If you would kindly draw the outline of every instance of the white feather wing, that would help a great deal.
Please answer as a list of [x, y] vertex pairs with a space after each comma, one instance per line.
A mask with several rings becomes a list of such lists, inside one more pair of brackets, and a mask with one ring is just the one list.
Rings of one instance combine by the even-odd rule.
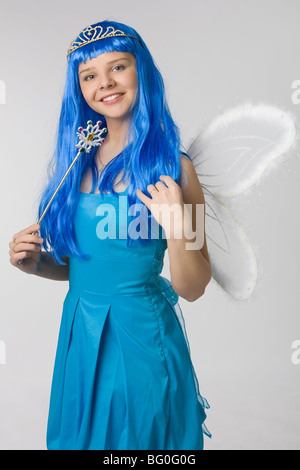
[[193, 143], [188, 152], [191, 157], [202, 184], [211, 190], [217, 196], [232, 196], [244, 191], [257, 181], [273, 160], [287, 152], [294, 143], [296, 134], [295, 124], [289, 115], [276, 107], [262, 105], [245, 105], [232, 109], [217, 117]]
[[262, 105], [244, 105], [232, 109], [217, 117], [195, 140], [189, 148], [188, 153], [193, 162], [205, 195], [206, 209], [206, 234], [208, 249], [210, 257], [213, 277], [229, 295], [236, 299], [248, 299], [253, 292], [257, 279], [257, 264], [254, 251], [245, 231], [222, 201], [220, 197], [227, 197], [236, 195], [246, 190], [256, 182], [273, 160], [287, 152], [295, 142], [296, 132], [295, 124], [288, 114], [275, 107]]

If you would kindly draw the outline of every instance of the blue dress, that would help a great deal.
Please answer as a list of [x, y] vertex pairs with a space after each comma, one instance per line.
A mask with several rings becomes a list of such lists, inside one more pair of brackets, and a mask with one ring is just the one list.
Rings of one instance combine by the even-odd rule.
[[[81, 193], [74, 220], [75, 238], [82, 253], [89, 254], [88, 259], [69, 258], [69, 289], [64, 302], [52, 382], [47, 433], [47, 448], [67, 450], [203, 450], [203, 434], [210, 436], [204, 424], [206, 416], [204, 409], [209, 407], [207, 401], [200, 396], [197, 378], [192, 363], [182, 315], [178, 302], [178, 297], [169, 281], [160, 275], [162, 270], [167, 241], [162, 235], [162, 227], [158, 224], [160, 235], [146, 246], [135, 240], [133, 245], [128, 247], [125, 239], [119, 236], [123, 227], [130, 223], [126, 190], [116, 196], [108, 193], [102, 195]], [[100, 236], [104, 219], [110, 228], [116, 220], [117, 233], [115, 238]]]

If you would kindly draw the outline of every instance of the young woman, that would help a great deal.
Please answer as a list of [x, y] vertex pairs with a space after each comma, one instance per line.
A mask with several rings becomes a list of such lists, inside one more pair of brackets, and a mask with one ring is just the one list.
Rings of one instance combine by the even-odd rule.
[[[63, 175], [75, 156], [76, 131], [89, 120], [102, 122], [107, 131], [105, 142], [88, 154], [83, 154], [72, 169], [40, 225], [35, 224], [14, 235], [10, 245], [10, 263], [24, 272], [56, 280], [69, 280], [69, 289], [64, 304], [53, 376], [47, 432], [47, 449], [109, 449], [180, 450], [203, 449], [203, 433], [209, 434], [204, 424], [206, 400], [201, 397], [184, 329], [178, 315], [178, 295], [192, 302], [202, 296], [212, 276], [204, 233], [204, 243], [196, 249], [187, 249], [187, 243], [196, 242], [196, 209], [198, 204], [204, 205], [204, 195], [192, 162], [181, 150], [179, 133], [166, 103], [163, 80], [144, 41], [135, 30], [123, 24], [105, 21], [84, 28], [68, 49], [68, 69], [58, 129], [57, 146], [52, 162], [52, 173], [40, 201], [39, 216], [43, 211]], [[169, 254], [171, 282], [160, 276], [166, 248]], [[171, 208], [175, 208], [172, 217], [165, 217]], [[189, 217], [184, 207], [187, 203], [191, 209]], [[192, 230], [195, 238], [186, 237]]]

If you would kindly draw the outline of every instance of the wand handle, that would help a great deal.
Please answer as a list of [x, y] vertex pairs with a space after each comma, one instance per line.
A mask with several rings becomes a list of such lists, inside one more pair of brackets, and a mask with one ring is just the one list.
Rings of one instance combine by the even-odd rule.
[[79, 157], [83, 152], [82, 153], [82, 149], [80, 149], [74, 159], [66, 172], [63, 177], [55, 191], [48, 203], [42, 214], [39, 219], [37, 223], [37, 224], [41, 225], [40, 224], [47, 212], [54, 199], [60, 188], [64, 182], [69, 173]]
[[[58, 186], [55, 191], [44, 210], [37, 223], [39, 226], [51, 205], [55, 197], [59, 190], [69, 173], [81, 154], [85, 151], [81, 148], [78, 152], [68, 169], [64, 175]], [[22, 264], [23, 260], [22, 259], [18, 261], [18, 264]], [[33, 234], [38, 234], [38, 232], [33, 232]]]

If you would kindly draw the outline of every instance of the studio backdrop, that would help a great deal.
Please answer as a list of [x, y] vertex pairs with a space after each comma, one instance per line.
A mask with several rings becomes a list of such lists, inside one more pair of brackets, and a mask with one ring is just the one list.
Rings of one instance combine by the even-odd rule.
[[[15, 233], [36, 222], [38, 200], [45, 182], [48, 162], [52, 155], [66, 71], [66, 51], [78, 32], [87, 25], [106, 19], [116, 20], [133, 26], [145, 40], [165, 80], [168, 102], [187, 150], [191, 152], [201, 182], [206, 187], [207, 217], [207, 236], [214, 274], [203, 296], [194, 302], [180, 299], [192, 356], [201, 391], [210, 404], [206, 424], [212, 435], [204, 444], [207, 450], [300, 449], [300, 328], [298, 291], [300, 252], [299, 244], [300, 156], [299, 143], [300, 91], [299, 43], [300, 2], [296, 0], [155, 0], [148, 2], [133, 0], [108, 2], [92, 0], [87, 4], [78, 0], [57, 1], [17, 0], [0, 4], [0, 137], [2, 168], [0, 175], [1, 232], [0, 395], [0, 449], [44, 449], [51, 381], [63, 301], [69, 284], [24, 274], [9, 263], [8, 244]], [[162, 276], [170, 279], [168, 252]], [[223, 224], [217, 224], [214, 213]]]

